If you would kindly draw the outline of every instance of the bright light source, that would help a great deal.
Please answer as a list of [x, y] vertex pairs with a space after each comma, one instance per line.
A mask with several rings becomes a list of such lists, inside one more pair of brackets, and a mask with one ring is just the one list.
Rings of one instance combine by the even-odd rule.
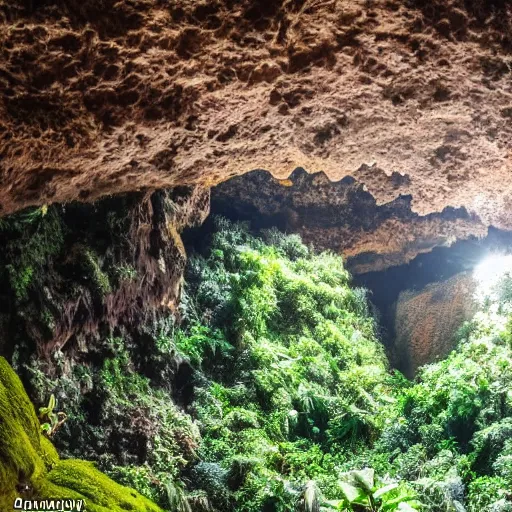
[[493, 254], [484, 259], [474, 270], [473, 276], [477, 283], [478, 287], [478, 296], [483, 297], [492, 295], [493, 289], [505, 275], [510, 274], [512, 275], [512, 254]]

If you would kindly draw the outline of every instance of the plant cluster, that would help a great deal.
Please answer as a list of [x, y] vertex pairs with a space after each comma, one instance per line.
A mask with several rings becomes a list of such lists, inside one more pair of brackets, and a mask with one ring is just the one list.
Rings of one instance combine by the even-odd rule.
[[64, 237], [62, 222], [56, 209], [45, 206], [38, 208], [28, 209], [9, 218], [0, 220], [0, 235], [4, 241], [3, 252], [1, 259], [4, 264], [0, 268], [0, 276], [9, 286], [18, 305], [27, 300], [29, 289], [41, 282], [41, 273], [48, 260], [62, 249]]
[[50, 397], [48, 405], [39, 409], [39, 418], [41, 422], [41, 432], [48, 436], [49, 438], [53, 437], [60, 427], [64, 424], [67, 419], [67, 415], [63, 412], [55, 412], [56, 402], [55, 396], [52, 394]]
[[[208, 254], [190, 261], [187, 299], [183, 305], [188, 324], [182, 334], [196, 351], [192, 359], [205, 379], [196, 392], [195, 411], [202, 431], [201, 458], [227, 472], [217, 508], [224, 511], [227, 502], [235, 511], [292, 510], [304, 502], [302, 488], [315, 489], [319, 507], [336, 506], [343, 510], [402, 510], [496, 512], [511, 510], [512, 414], [512, 278], [505, 276], [479, 300], [481, 307], [473, 320], [460, 328], [458, 348], [443, 361], [423, 367], [413, 383], [387, 369], [364, 294], [352, 288], [339, 257], [327, 254], [315, 255], [295, 237], [286, 237], [272, 230], [255, 239], [244, 226], [220, 220]], [[371, 469], [380, 475], [374, 486], [354, 485], [354, 476]], [[192, 341], [199, 329], [214, 346]], [[388, 492], [381, 494], [377, 485], [381, 485]]]
[[[52, 438], [60, 452], [67, 457], [77, 457], [95, 461], [101, 469], [122, 484], [134, 488], [166, 509], [173, 510], [181, 473], [189, 462], [197, 459], [196, 450], [199, 435], [196, 427], [190, 417], [179, 410], [166, 390], [152, 384], [150, 379], [138, 371], [132, 360], [135, 355], [132, 347], [128, 348], [124, 339], [118, 337], [106, 339], [101, 354], [101, 364], [95, 366], [75, 365], [72, 371], [52, 379], [47, 377], [35, 361], [29, 367], [34, 396], [39, 401], [52, 392], [49, 405], [40, 409], [43, 432]], [[56, 395], [66, 408], [66, 422], [54, 412]], [[171, 365], [171, 355], [167, 353], [167, 364]]]
[[466, 510], [470, 512], [501, 512], [512, 510], [511, 438], [512, 432], [512, 294], [512, 277], [506, 275], [480, 297], [481, 309], [472, 320], [460, 328], [458, 346], [444, 361], [422, 367], [416, 380], [399, 393], [392, 426], [385, 429], [375, 449], [389, 456], [391, 471], [400, 477], [411, 480], [422, 496], [426, 510]]
[[[329, 253], [315, 254], [295, 236], [285, 236], [274, 230], [263, 232], [262, 238], [252, 237], [246, 226], [219, 219], [208, 254], [192, 258], [189, 265], [187, 296], [183, 303], [184, 325], [176, 337], [178, 349], [188, 356], [202, 377], [196, 388], [193, 413], [199, 424], [202, 437], [199, 451], [201, 479], [196, 474], [193, 483], [206, 492], [216, 510], [257, 511], [287, 511], [319, 507], [342, 510], [356, 510], [367, 505], [370, 510], [394, 510], [416, 493], [405, 484], [388, 482], [387, 491], [379, 495], [373, 479], [368, 488], [344, 494], [350, 484], [345, 482], [344, 466], [357, 454], [369, 450], [386, 424], [387, 412], [394, 401], [385, 355], [376, 337], [375, 322], [369, 313], [365, 293], [350, 286], [350, 278], [339, 257]], [[395, 508], [376, 508], [386, 501], [395, 500]]]

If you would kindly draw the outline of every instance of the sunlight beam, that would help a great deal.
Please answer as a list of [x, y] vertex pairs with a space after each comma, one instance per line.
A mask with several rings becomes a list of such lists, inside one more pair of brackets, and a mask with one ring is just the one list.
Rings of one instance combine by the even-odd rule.
[[512, 274], [512, 254], [491, 254], [481, 261], [474, 269], [473, 276], [477, 284], [477, 295], [482, 298], [492, 296], [496, 286], [500, 281], [504, 277], [508, 274]]

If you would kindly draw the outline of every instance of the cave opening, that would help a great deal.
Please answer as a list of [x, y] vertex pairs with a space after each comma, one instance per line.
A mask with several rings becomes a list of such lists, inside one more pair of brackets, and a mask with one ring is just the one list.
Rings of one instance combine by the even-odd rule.
[[[352, 273], [352, 285], [366, 289], [378, 326], [380, 338], [386, 350], [391, 365], [412, 380], [421, 366], [444, 359], [456, 346], [459, 329], [475, 314], [475, 295], [478, 283], [474, 276], [475, 269], [491, 255], [509, 254], [512, 249], [512, 232], [491, 227], [484, 231], [460, 240], [447, 234], [429, 233], [430, 240], [419, 239], [406, 244], [416, 246], [414, 256], [408, 261], [403, 262], [408, 246], [402, 248], [402, 263], [392, 255], [383, 257], [377, 252], [364, 252], [344, 257], [347, 269]], [[201, 226], [186, 231], [183, 236], [190, 253], [202, 252], [209, 246], [215, 227], [215, 216], [222, 216], [234, 221], [248, 222], [254, 233], [275, 228], [285, 233], [306, 235], [316, 250], [325, 249], [325, 238], [321, 232], [318, 237], [320, 247], [315, 247], [315, 227], [344, 224], [343, 234], [350, 230], [368, 232], [368, 237], [372, 238], [379, 217], [385, 220], [391, 216], [403, 216], [405, 222], [415, 219], [406, 198], [377, 208], [371, 195], [362, 189], [353, 178], [348, 177], [334, 184], [320, 176], [323, 198], [331, 193], [331, 187], [343, 192], [343, 204], [336, 209], [328, 199], [328, 208], [308, 203], [304, 196], [313, 197], [320, 189], [303, 169], [298, 169], [285, 184], [260, 171], [255, 171], [222, 184], [212, 190], [210, 215]], [[443, 213], [443, 222], [448, 222], [468, 215], [463, 211], [447, 208]], [[294, 187], [300, 190], [293, 196]], [[341, 235], [334, 231], [333, 237]]]
[[[392, 364], [406, 375], [412, 378], [420, 366], [443, 358], [456, 347], [456, 333], [463, 323], [470, 320], [475, 311], [473, 305], [478, 288], [478, 280], [475, 276], [476, 268], [494, 255], [503, 255], [510, 254], [512, 247], [512, 233], [491, 227], [487, 236], [480, 238], [473, 237], [467, 240], [459, 240], [448, 247], [437, 247], [427, 253], [420, 254], [408, 263], [380, 271], [353, 275], [354, 284], [370, 290], [369, 299], [377, 308], [381, 331], [382, 340], [386, 347]], [[412, 311], [409, 307], [417, 308], [419, 304], [424, 309], [414, 318], [425, 331], [417, 340], [411, 339], [410, 327], [401, 324], [401, 314], [411, 315]], [[425, 345], [433, 342], [433, 350], [423, 350], [417, 361], [412, 361], [408, 348], [416, 342]], [[439, 324], [435, 330], [427, 329], [434, 321]], [[418, 304], [414, 304], [413, 298], [418, 298]], [[401, 335], [406, 337], [402, 340], [397, 340]], [[436, 342], [441, 343], [436, 350]], [[406, 332], [398, 332], [403, 328]]]

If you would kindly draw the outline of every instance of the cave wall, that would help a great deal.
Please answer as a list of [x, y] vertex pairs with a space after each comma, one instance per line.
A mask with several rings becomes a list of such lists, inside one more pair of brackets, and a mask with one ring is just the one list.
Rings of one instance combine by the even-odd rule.
[[470, 320], [476, 311], [477, 307], [473, 297], [476, 285], [471, 273], [462, 272], [445, 281], [433, 283], [418, 291], [414, 290], [405, 290], [400, 293], [394, 308], [394, 338], [392, 348], [396, 366], [400, 369], [409, 377], [413, 377], [420, 366], [443, 358], [456, 347], [456, 333], [465, 321]]
[[208, 186], [253, 169], [265, 169], [284, 179], [298, 166], [313, 172], [322, 170], [333, 180], [353, 175], [381, 205], [410, 194], [412, 211], [424, 215], [462, 206], [488, 224], [510, 229], [512, 221], [507, 205], [511, 196], [512, 100], [510, 95], [512, 14], [509, 0], [368, 0], [313, 2], [306, 0], [261, 1], [135, 0], [120, 3], [113, 0], [0, 0], [0, 215], [29, 206], [76, 200], [91, 201], [109, 194], [195, 183]]
[[180, 234], [184, 228], [200, 224], [209, 213], [209, 191], [196, 187], [183, 187], [154, 193], [135, 193], [103, 200], [91, 205], [77, 203], [30, 210], [5, 219], [0, 226], [3, 251], [0, 257], [0, 277], [2, 284], [0, 295], [0, 352], [10, 358], [16, 350], [18, 360], [25, 361], [34, 353], [49, 365], [47, 371], [51, 373], [57, 354], [63, 354], [65, 359], [79, 359], [89, 352], [93, 352], [98, 341], [110, 337], [118, 328], [131, 332], [148, 321], [163, 315], [176, 315], [186, 260], [186, 256]]

